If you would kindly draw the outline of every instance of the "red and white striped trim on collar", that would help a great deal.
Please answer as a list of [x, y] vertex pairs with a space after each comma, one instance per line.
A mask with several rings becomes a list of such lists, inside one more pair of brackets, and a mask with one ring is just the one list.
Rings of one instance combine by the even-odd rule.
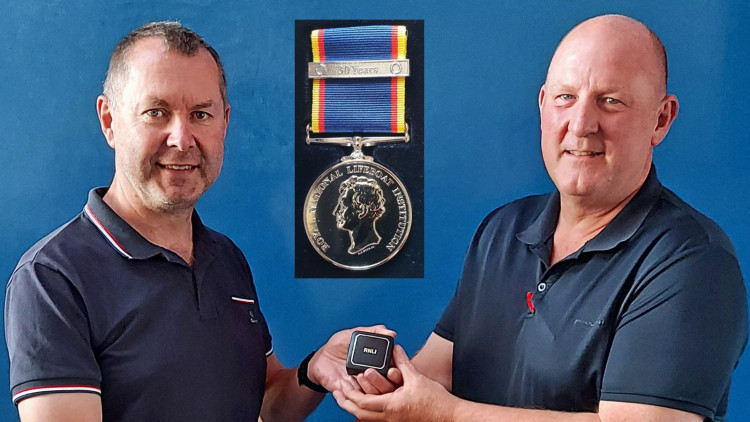
[[255, 304], [255, 300], [251, 299], [243, 298], [235, 296], [231, 296], [231, 298], [232, 300], [240, 303], [251, 304]]
[[133, 256], [128, 253], [125, 250], [108, 230], [95, 215], [87, 203], [84, 208], [84, 211], [105, 238], [120, 254], [129, 259], [133, 259]]
[[97, 387], [85, 385], [56, 385], [50, 386], [33, 387], [19, 391], [19, 392], [13, 395], [12, 400], [15, 403], [29, 396], [40, 394], [60, 393], [77, 392], [82, 392], [93, 393], [101, 395], [101, 389]]

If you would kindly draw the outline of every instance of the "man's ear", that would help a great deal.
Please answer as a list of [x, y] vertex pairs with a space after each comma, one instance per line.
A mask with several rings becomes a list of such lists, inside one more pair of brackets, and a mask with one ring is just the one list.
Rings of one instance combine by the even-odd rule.
[[226, 104], [224, 110], [224, 118], [225, 122], [224, 131], [224, 137], [226, 137], [226, 132], [228, 127], [230, 114], [231, 108], [229, 104]]
[[107, 141], [108, 145], [112, 148], [114, 148], [114, 132], [112, 126], [112, 108], [109, 99], [103, 95], [98, 95], [96, 103], [96, 107], [101, 129]]
[[541, 113], [543, 102], [545, 95], [545, 85], [542, 85], [539, 92], [538, 101], [538, 105], [540, 113], [541, 115]]
[[676, 96], [669, 94], [662, 101], [657, 119], [657, 124], [654, 130], [651, 142], [651, 146], [658, 146], [664, 138], [668, 132], [678, 113], [679, 104]]

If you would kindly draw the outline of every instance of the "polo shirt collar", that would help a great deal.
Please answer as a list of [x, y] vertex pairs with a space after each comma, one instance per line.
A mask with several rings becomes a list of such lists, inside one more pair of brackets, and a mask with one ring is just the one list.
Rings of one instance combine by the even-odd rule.
[[[586, 243], [580, 250], [572, 255], [577, 256], [581, 253], [586, 252], [610, 250], [631, 237], [641, 225], [655, 204], [661, 193], [663, 188], [657, 177], [656, 168], [652, 165], [647, 179], [633, 198], [600, 233]], [[553, 236], [556, 226], [560, 209], [560, 201], [559, 192], [555, 191], [550, 195], [545, 207], [536, 219], [524, 230], [516, 234], [516, 238], [536, 251], [547, 249], [547, 243]]]
[[539, 216], [523, 231], [516, 234], [516, 238], [534, 249], [543, 247], [549, 239], [553, 236], [556, 226], [560, 209], [560, 198], [558, 190], [550, 193], [546, 204]]
[[[118, 215], [102, 200], [108, 188], [96, 188], [89, 192], [87, 204], [84, 208], [84, 213], [97, 228], [102, 235], [118, 253], [129, 259], [147, 259], [155, 256], [162, 255], [170, 261], [183, 261], [174, 253], [150, 242], [134, 229]], [[213, 257], [213, 248], [205, 246], [206, 242], [212, 242], [210, 235], [195, 211], [192, 216], [194, 243], [194, 252], [196, 259], [204, 261]]]

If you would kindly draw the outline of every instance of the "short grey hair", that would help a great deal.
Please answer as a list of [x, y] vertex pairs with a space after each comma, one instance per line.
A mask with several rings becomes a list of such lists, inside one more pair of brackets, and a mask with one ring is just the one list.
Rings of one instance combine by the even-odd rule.
[[159, 21], [147, 23], [131, 32], [119, 42], [112, 53], [103, 87], [103, 95], [107, 97], [112, 107], [116, 107], [118, 97], [122, 88], [122, 83], [128, 72], [127, 54], [139, 40], [147, 38], [159, 38], [163, 40], [167, 49], [192, 58], [202, 47], [210, 53], [218, 67], [220, 93], [225, 106], [227, 102], [227, 86], [224, 68], [217, 52], [204, 40], [196, 33], [176, 21]]

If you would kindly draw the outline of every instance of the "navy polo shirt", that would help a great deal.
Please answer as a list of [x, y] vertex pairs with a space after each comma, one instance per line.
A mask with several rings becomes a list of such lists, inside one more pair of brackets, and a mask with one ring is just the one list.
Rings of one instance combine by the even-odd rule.
[[679, 409], [721, 421], [726, 411], [731, 375], [748, 338], [747, 300], [744, 283], [732, 244], [720, 228], [661, 185], [653, 169], [639, 192], [605, 228], [579, 250], [550, 267], [552, 240], [559, 212], [559, 193], [529, 197], [511, 203], [492, 212], [481, 224], [468, 249], [463, 271], [455, 294], [435, 329], [435, 333], [453, 342], [452, 393], [472, 401], [516, 407], [571, 411], [596, 411], [600, 400], [643, 403]]
[[101, 199], [106, 189], [90, 191], [88, 202], [81, 214], [37, 243], [22, 257], [6, 288], [5, 329], [10, 359], [10, 382], [14, 403], [38, 394], [74, 392], [101, 394], [104, 421], [164, 421], [257, 420], [264, 392], [267, 356], [271, 354], [271, 337], [260, 309], [250, 269], [241, 251], [225, 236], [205, 227], [193, 213], [194, 263], [192, 267], [176, 254], [147, 241], [108, 207]]

